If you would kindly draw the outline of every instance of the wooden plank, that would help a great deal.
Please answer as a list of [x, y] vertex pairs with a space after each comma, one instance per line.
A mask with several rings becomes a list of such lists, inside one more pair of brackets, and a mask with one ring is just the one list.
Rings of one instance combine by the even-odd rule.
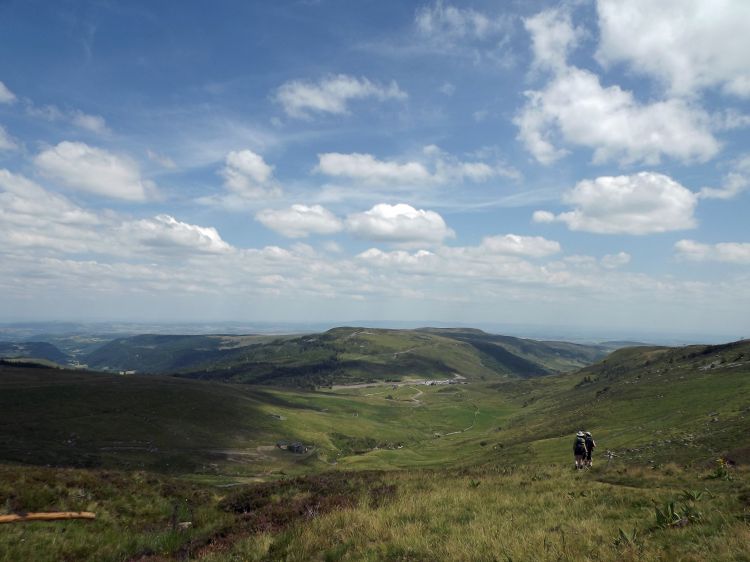
[[5, 523], [32, 521], [52, 521], [59, 520], [82, 519], [90, 520], [95, 518], [95, 513], [91, 512], [38, 512], [34, 513], [28, 513], [21, 515], [16, 514], [6, 515], [0, 515], [0, 524]]

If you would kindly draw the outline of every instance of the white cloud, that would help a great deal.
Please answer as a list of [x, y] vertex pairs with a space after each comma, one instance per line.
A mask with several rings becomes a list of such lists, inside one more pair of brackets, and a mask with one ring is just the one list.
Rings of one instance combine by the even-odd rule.
[[277, 210], [268, 209], [258, 212], [255, 218], [265, 226], [289, 238], [302, 238], [312, 234], [332, 234], [340, 231], [343, 227], [342, 221], [325, 208], [319, 205], [308, 206], [299, 204], [294, 204], [290, 208]]
[[532, 218], [533, 222], [540, 223], [551, 223], [556, 220], [556, 216], [551, 212], [542, 210], [538, 210], [533, 212]]
[[223, 253], [230, 251], [232, 247], [222, 240], [215, 228], [198, 226], [179, 221], [168, 215], [159, 215], [153, 218], [136, 220], [126, 219], [111, 211], [94, 212], [77, 206], [62, 195], [51, 192], [28, 179], [0, 169], [0, 244], [5, 250], [34, 248], [45, 254], [52, 253], [96, 254], [110, 256], [139, 258], [155, 256], [162, 258], [172, 255], [183, 258], [188, 254]]
[[13, 92], [9, 90], [5, 84], [0, 80], [0, 103], [5, 104], [9, 104], [15, 102], [17, 98]]
[[50, 192], [28, 179], [3, 169], [0, 173], [0, 245], [6, 250], [13, 248], [39, 248], [46, 250], [69, 252], [85, 252], [101, 245], [101, 239], [96, 229], [103, 222], [96, 215], [77, 206], [61, 195]]
[[297, 80], [287, 82], [278, 89], [275, 96], [276, 101], [280, 103], [289, 116], [297, 118], [307, 118], [316, 113], [343, 114], [349, 113], [348, 105], [350, 101], [371, 98], [381, 101], [390, 100], [404, 100], [409, 96], [399, 88], [398, 84], [394, 81], [387, 85], [372, 82], [366, 78], [359, 78], [343, 74], [328, 76], [316, 82]]
[[711, 132], [711, 118], [707, 113], [682, 100], [672, 99], [645, 104], [639, 103], [629, 91], [622, 90], [619, 86], [603, 87], [595, 73], [569, 66], [555, 75], [543, 90], [526, 91], [527, 102], [514, 121], [519, 129], [519, 139], [540, 163], [549, 164], [565, 155], [569, 146], [579, 146], [594, 149], [593, 159], [596, 164], [618, 159], [623, 165], [639, 162], [657, 164], [664, 155], [686, 162], [708, 160], [719, 151], [720, 145]]
[[568, 54], [576, 47], [583, 35], [583, 30], [574, 27], [569, 13], [560, 9], [548, 9], [524, 20], [524, 26], [531, 36], [532, 40], [532, 48], [535, 67], [556, 69], [565, 68]]
[[77, 110], [72, 112], [70, 115], [70, 120], [72, 124], [80, 128], [99, 134], [103, 134], [109, 132], [105, 119], [102, 116], [87, 114]]
[[18, 144], [14, 138], [9, 134], [7, 132], [4, 127], [0, 125], [0, 151], [5, 151], [14, 150], [18, 148]]
[[473, 38], [483, 39], [495, 31], [496, 23], [484, 14], [470, 8], [456, 8], [440, 0], [436, 0], [432, 5], [424, 6], [417, 10], [415, 18], [415, 23], [419, 32], [425, 35], [435, 35], [457, 39]]
[[746, 264], [750, 265], [750, 243], [730, 243], [704, 244], [691, 240], [680, 240], [675, 244], [675, 248], [678, 253], [678, 257], [693, 261], [713, 261], [740, 264]]
[[609, 269], [613, 269], [621, 267], [630, 263], [631, 259], [631, 255], [622, 251], [616, 254], [608, 254], [604, 256], [600, 260], [602, 267]]
[[632, 93], [615, 85], [603, 87], [597, 74], [568, 64], [567, 58], [582, 36], [582, 31], [574, 28], [568, 12], [556, 9], [544, 11], [524, 21], [531, 38], [535, 68], [548, 71], [548, 80], [542, 89], [525, 91], [527, 101], [514, 120], [519, 130], [518, 138], [540, 163], [549, 164], [567, 154], [572, 146], [593, 149], [593, 162], [598, 163], [616, 160], [623, 164], [643, 163], [656, 164], [665, 156], [687, 162], [709, 160], [721, 148], [711, 131], [716, 128], [715, 118], [684, 99], [668, 99], [640, 103]]
[[648, 172], [643, 172], [633, 175], [612, 177], [606, 176], [580, 182], [563, 196], [563, 201], [575, 208], [571, 211], [564, 212], [555, 216], [546, 211], [536, 211], [533, 216], [535, 222], [549, 222], [553, 220], [563, 222], [572, 230], [608, 234], [624, 234], [641, 235], [694, 228], [696, 224], [693, 214], [698, 200], [697, 195], [665, 175]]
[[724, 178], [723, 184], [721, 188], [703, 187], [698, 194], [698, 197], [706, 199], [731, 199], [750, 188], [750, 155], [745, 155], [733, 163], [733, 169]]
[[231, 246], [222, 240], [217, 230], [212, 227], [204, 227], [179, 221], [170, 215], [162, 214], [152, 218], [124, 222], [118, 229], [118, 234], [129, 243], [148, 248], [160, 253], [168, 253], [173, 254], [177, 251], [183, 250], [189, 252], [218, 253], [225, 253], [231, 250]]
[[273, 167], [267, 164], [263, 157], [248, 149], [238, 151], [232, 151], [226, 156], [225, 165], [219, 173], [224, 177], [224, 185], [230, 193], [247, 200], [262, 199], [277, 197], [282, 193], [273, 176]]
[[637, 72], [646, 73], [664, 82], [674, 95], [689, 95], [706, 88], [718, 87], [727, 93], [743, 97], [750, 97], [750, 35], [747, 30], [750, 19], [750, 4], [745, 0], [632, 0], [626, 2], [616, 0], [598, 0], [597, 4], [601, 37], [597, 57], [604, 64], [626, 62]]
[[435, 1], [418, 9], [414, 20], [416, 35], [414, 42], [406, 46], [390, 45], [379, 45], [378, 52], [400, 52], [458, 57], [471, 61], [474, 65], [491, 64], [503, 68], [510, 68], [516, 61], [510, 46], [510, 40], [513, 29], [514, 18], [505, 14], [491, 15], [469, 8], [457, 7], [440, 0]]
[[481, 183], [498, 176], [517, 178], [519, 174], [516, 170], [501, 163], [491, 164], [478, 161], [465, 162], [443, 151], [435, 145], [430, 145], [423, 148], [424, 162], [416, 161], [401, 162], [393, 160], [380, 160], [369, 154], [351, 153], [347, 154], [337, 153], [318, 154], [319, 162], [313, 171], [333, 177], [349, 179], [368, 185], [383, 186], [396, 188], [404, 186], [441, 185], [453, 182], [460, 183], [466, 181]]
[[105, 150], [92, 147], [80, 142], [64, 141], [43, 151], [34, 158], [35, 165], [44, 175], [59, 181], [70, 188], [108, 197], [132, 201], [143, 201], [153, 196], [156, 190], [152, 181], [142, 179], [137, 163], [127, 157], [116, 155]]
[[492, 253], [532, 257], [543, 257], [560, 252], [561, 248], [560, 244], [556, 241], [549, 240], [542, 237], [534, 236], [523, 236], [512, 234], [507, 234], [502, 236], [493, 236], [484, 238], [481, 245], [482, 249]]
[[749, 127], [750, 125], [750, 114], [742, 113], [734, 109], [730, 108], [715, 112], [711, 115], [712, 123], [712, 128], [716, 131], [727, 131]]
[[430, 182], [431, 176], [423, 164], [416, 162], [399, 163], [392, 161], [382, 161], [369, 154], [352, 153], [348, 154], [336, 153], [318, 154], [319, 162], [314, 171], [330, 176], [357, 180], [365, 183], [381, 185], [393, 183], [406, 184], [421, 184]]
[[362, 213], [356, 213], [348, 216], [346, 222], [347, 229], [358, 237], [371, 240], [391, 242], [405, 245], [422, 244], [439, 244], [445, 239], [455, 236], [454, 232], [447, 226], [443, 218], [436, 212], [427, 210], [417, 209], [406, 204], [377, 204], [367, 211]]

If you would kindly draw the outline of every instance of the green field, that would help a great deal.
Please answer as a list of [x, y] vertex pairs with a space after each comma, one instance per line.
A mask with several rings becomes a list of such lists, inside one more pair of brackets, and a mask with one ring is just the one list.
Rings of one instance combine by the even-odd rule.
[[[748, 560], [745, 546], [750, 535], [750, 480], [745, 465], [750, 459], [750, 341], [731, 345], [624, 349], [581, 371], [530, 378], [496, 377], [430, 386], [413, 381], [305, 390], [157, 376], [123, 376], [4, 365], [0, 369], [0, 509], [9, 512], [61, 509], [89, 509], [99, 513], [97, 521], [0, 526], [0, 555], [7, 560], [27, 559], [32, 548], [41, 548], [38, 560], [123, 560], [139, 556], [247, 560], [437, 560], [616, 560], [621, 559]], [[572, 471], [572, 436], [577, 429], [591, 429], [598, 442], [594, 471]], [[654, 512], [674, 499], [680, 524], [659, 525]], [[194, 522], [189, 532], [171, 529], [174, 504], [180, 504], [179, 519]], [[276, 447], [277, 441], [301, 441], [310, 451], [299, 455]], [[685, 489], [700, 493], [700, 499], [679, 499]], [[719, 471], [716, 458], [729, 459]]]

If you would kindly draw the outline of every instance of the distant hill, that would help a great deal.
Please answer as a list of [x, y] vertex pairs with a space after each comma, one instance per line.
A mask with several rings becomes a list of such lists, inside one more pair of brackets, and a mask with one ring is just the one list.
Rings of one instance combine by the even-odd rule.
[[55, 346], [46, 342], [30, 341], [28, 342], [0, 342], [0, 358], [18, 358], [41, 359], [57, 363], [63, 364], [67, 363], [70, 357]]
[[232, 335], [186, 336], [143, 335], [117, 339], [100, 347], [85, 357], [84, 361], [92, 368], [114, 370], [134, 370], [138, 372], [179, 374], [187, 377], [249, 383], [307, 387], [382, 380], [400, 380], [404, 378], [449, 378], [457, 374], [472, 379], [502, 376], [532, 377], [573, 370], [590, 364], [606, 355], [604, 348], [559, 342], [543, 342], [488, 334], [479, 330], [448, 329], [395, 330], [343, 327], [322, 333], [299, 336], [236, 336]]

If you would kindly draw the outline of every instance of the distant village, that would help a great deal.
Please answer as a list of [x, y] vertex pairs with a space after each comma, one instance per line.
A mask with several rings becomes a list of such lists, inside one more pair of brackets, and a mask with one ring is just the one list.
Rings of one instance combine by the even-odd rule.
[[427, 380], [422, 383], [427, 386], [449, 385], [462, 384], [468, 384], [466, 381], [453, 378], [452, 379], [438, 380]]

